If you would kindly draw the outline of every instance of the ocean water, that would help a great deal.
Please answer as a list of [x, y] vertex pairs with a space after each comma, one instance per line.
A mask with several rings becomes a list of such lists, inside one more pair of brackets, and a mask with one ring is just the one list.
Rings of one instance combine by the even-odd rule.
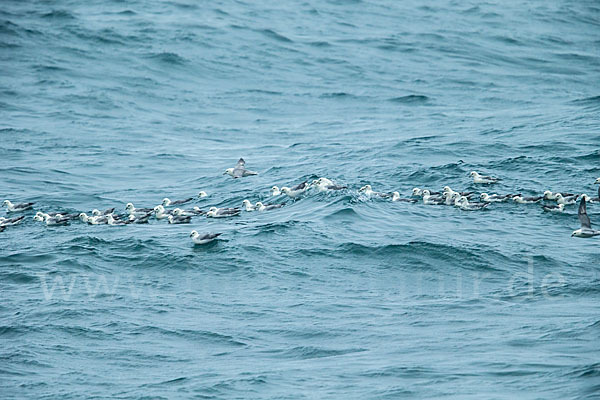
[[[443, 1], [343, 0], [317, 1], [143, 1], [3, 0], [0, 9], [0, 200], [34, 201], [36, 210], [75, 212], [126, 206], [151, 207], [166, 196], [179, 200], [205, 190], [210, 196], [189, 206], [240, 206], [243, 199], [286, 203], [283, 209], [220, 220], [195, 217], [190, 225], [172, 225], [153, 219], [149, 225], [47, 227], [31, 219], [0, 233], [0, 398], [140, 398], [381, 399], [385, 398], [530, 399], [598, 398], [600, 394], [600, 242], [569, 237], [579, 226], [575, 205], [562, 214], [544, 213], [539, 205], [495, 204], [480, 212], [465, 212], [451, 207], [398, 203], [360, 196], [356, 190], [368, 182], [376, 190], [409, 196], [413, 186], [534, 195], [546, 190], [596, 194], [594, 180], [600, 176], [600, 4], [587, 0]], [[268, 197], [269, 187], [295, 184], [322, 176], [350, 188], [336, 193], [308, 193], [297, 201]], [[241, 157], [260, 175], [236, 180], [221, 174]], [[223, 233], [221, 240], [206, 246], [192, 246], [190, 230]], [[493, 187], [474, 186], [468, 175], [471, 169], [503, 178]], [[600, 223], [600, 204], [587, 206], [592, 222]]]

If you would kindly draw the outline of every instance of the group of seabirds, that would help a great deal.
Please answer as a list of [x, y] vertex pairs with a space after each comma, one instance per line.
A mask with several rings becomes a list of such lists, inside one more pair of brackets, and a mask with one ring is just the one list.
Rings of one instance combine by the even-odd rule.
[[[588, 238], [600, 235], [600, 230], [593, 230], [586, 208], [586, 203], [600, 203], [600, 186], [597, 197], [593, 198], [585, 194], [563, 193], [554, 193], [548, 190], [541, 196], [525, 197], [520, 194], [495, 194], [468, 192], [457, 192], [446, 185], [441, 192], [435, 192], [428, 189], [414, 188], [410, 197], [404, 198], [397, 192], [386, 193], [374, 191], [370, 185], [365, 185], [358, 190], [359, 194], [371, 198], [387, 199], [393, 202], [422, 203], [426, 205], [442, 205], [453, 206], [466, 211], [486, 209], [491, 203], [496, 203], [512, 201], [521, 204], [531, 204], [540, 203], [543, 211], [563, 213], [566, 206], [574, 204], [579, 200], [578, 217], [582, 227], [574, 231], [572, 237]], [[111, 225], [145, 224], [153, 217], [158, 220], [166, 219], [170, 224], [188, 224], [196, 216], [205, 216], [211, 218], [227, 218], [239, 216], [243, 210], [247, 212], [257, 211], [262, 212], [282, 208], [284, 204], [265, 204], [261, 202], [252, 203], [248, 200], [242, 201], [242, 207], [226, 208], [211, 207], [205, 211], [196, 206], [190, 209], [179, 208], [197, 199], [209, 196], [202, 190], [197, 196], [174, 201], [164, 197], [162, 203], [152, 208], [137, 208], [131, 203], [127, 203], [123, 214], [118, 213], [112, 208], [102, 211], [95, 209], [89, 213], [37, 212], [32, 219], [50, 226], [60, 226], [67, 225], [76, 220], [92, 225], [106, 224]], [[273, 186], [270, 191], [271, 197], [286, 196], [293, 198], [299, 198], [311, 189], [321, 192], [347, 190], [347, 186], [338, 185], [329, 179], [323, 177], [310, 182], [306, 181], [291, 187], [283, 187]], [[226, 169], [223, 175], [229, 175], [235, 179], [256, 175], [259, 173], [245, 169], [245, 160], [241, 157], [235, 167]], [[200, 233], [193, 229], [190, 235], [192, 242], [199, 245], [209, 243], [219, 237], [222, 233]], [[14, 214], [32, 210], [35, 203], [23, 203], [15, 204], [6, 199], [3, 204], [8, 214]], [[481, 175], [473, 170], [470, 174], [475, 184], [492, 185], [500, 181], [498, 178]], [[13, 218], [0, 217], [0, 233], [8, 227], [19, 224], [26, 218], [22, 215]], [[593, 184], [600, 184], [600, 177]]]

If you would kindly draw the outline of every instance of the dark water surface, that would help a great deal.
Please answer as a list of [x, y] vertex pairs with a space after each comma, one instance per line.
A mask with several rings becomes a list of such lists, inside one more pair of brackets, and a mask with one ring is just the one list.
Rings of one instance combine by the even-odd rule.
[[[467, 175], [473, 169], [504, 179], [488, 191], [531, 195], [549, 190], [595, 193], [594, 180], [600, 176], [600, 4], [595, 1], [290, 1], [3, 1], [0, 7], [0, 196], [15, 201], [35, 201], [37, 210], [74, 212], [125, 206], [154, 207], [165, 195], [175, 200], [206, 190], [210, 196], [191, 205], [240, 206], [242, 199], [268, 200], [268, 188], [326, 176], [350, 189], [321, 195], [313, 192], [279, 210], [224, 220], [194, 218], [191, 225], [172, 225], [153, 219], [149, 225], [47, 227], [31, 220], [0, 233], [0, 398], [461, 398], [536, 399], [594, 398], [600, 392], [600, 241], [569, 238], [579, 226], [574, 205], [563, 214], [544, 214], [539, 205], [500, 204], [479, 212], [362, 198], [356, 190], [367, 182], [380, 191], [396, 190], [408, 197], [413, 187], [476, 189]], [[259, 176], [236, 180], [221, 174], [242, 155]], [[188, 237], [190, 230], [224, 232], [220, 242], [194, 247]], [[600, 223], [600, 204], [588, 205], [591, 222]]]

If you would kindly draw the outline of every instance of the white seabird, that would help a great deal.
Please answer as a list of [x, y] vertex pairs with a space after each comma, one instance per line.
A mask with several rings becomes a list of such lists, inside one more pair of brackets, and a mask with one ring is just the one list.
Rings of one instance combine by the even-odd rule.
[[245, 169], [245, 160], [241, 157], [234, 168], [229, 168], [225, 170], [224, 175], [226, 174], [231, 176], [235, 179], [236, 178], [245, 177], [254, 175], [258, 175], [258, 173], [256, 172]]
[[178, 216], [170, 215], [167, 217], [168, 219], [169, 224], [185, 224], [190, 223], [191, 219], [191, 216]]
[[171, 216], [173, 212], [172, 210], [166, 211], [162, 205], [159, 205], [155, 207], [153, 211], [154, 211], [155, 218], [159, 220], [167, 218], [170, 214]]
[[223, 233], [214, 233], [216, 234], [209, 233], [201, 235], [197, 232], [198, 231], [193, 230], [190, 235], [194, 244], [200, 245], [209, 243], [213, 241]]
[[489, 203], [494, 202], [503, 202], [507, 201], [514, 196], [510, 194], [505, 195], [501, 195], [495, 194], [490, 195], [486, 193], [481, 193], [480, 198], [481, 201]]
[[581, 228], [574, 231], [571, 236], [583, 238], [588, 238], [600, 235], [600, 230], [595, 230], [591, 228], [591, 222], [589, 216], [587, 215], [586, 204], [586, 200], [584, 196], [580, 202], [578, 213], [578, 217], [581, 223]]
[[181, 200], [172, 201], [168, 198], [164, 198], [162, 201], [162, 205], [165, 207], [170, 206], [181, 205], [189, 202], [193, 200], [193, 198], [189, 198]]
[[242, 204], [245, 209], [245, 211], [250, 212], [254, 211], [255, 210], [255, 206], [248, 200], [247, 199], [243, 200]]
[[115, 217], [111, 214], [109, 214], [105, 217], [107, 217], [107, 224], [110, 225], [126, 225], [130, 223], [130, 221], [124, 221], [113, 218]]
[[197, 196], [199, 198], [203, 198], [208, 196], [206, 192], [204, 191], [200, 191]]
[[600, 184], [600, 177], [596, 179], [594, 183], [595, 184]]
[[595, 198], [592, 198], [586, 194], [582, 194], [581, 197], [585, 199], [587, 203], [600, 203], [600, 196]]
[[265, 205], [261, 202], [257, 202], [255, 205], [255, 207], [258, 211], [262, 212], [263, 211], [267, 211], [283, 207], [283, 204], [279, 204]]
[[326, 178], [320, 178], [314, 181], [313, 182], [313, 186], [316, 187], [319, 192], [322, 192], [332, 190], [336, 191], [338, 190], [347, 189], [347, 187], [345, 186], [340, 186], [335, 184], [330, 180]]
[[556, 198], [557, 204], [561, 204], [568, 205], [575, 204], [577, 199], [578, 199], [579, 195], [576, 195], [568, 197], [564, 197], [561, 193], [556, 193]]
[[484, 176], [475, 171], [471, 171], [470, 176], [474, 178], [473, 179], [474, 183], [479, 184], [490, 184], [497, 183], [500, 179], [494, 177], [488, 176]]
[[531, 204], [540, 202], [543, 198], [543, 196], [528, 197], [524, 197], [521, 195], [516, 195], [512, 197], [513, 201], [520, 204]]
[[444, 203], [444, 200], [440, 197], [436, 197], [432, 196], [430, 191], [428, 189], [424, 189], [422, 192], [423, 196], [422, 195], [423, 200], [423, 204], [428, 205], [439, 205]]
[[3, 206], [7, 207], [7, 212], [19, 212], [28, 210], [32, 208], [32, 207], [35, 203], [32, 202], [24, 203], [13, 204], [10, 200], [6, 200], [3, 202]]
[[146, 208], [135, 208], [133, 204], [128, 202], [125, 208], [127, 212], [131, 215], [136, 214], [146, 214], [151, 212], [155, 210], [154, 209]]
[[25, 216], [21, 216], [13, 218], [8, 218], [0, 217], [0, 226], [5, 226], [14, 225], [18, 224], [24, 220]]
[[455, 205], [461, 209], [467, 211], [471, 211], [478, 210], [486, 208], [489, 204], [490, 203], [470, 203], [467, 198], [466, 196], [460, 196], [459, 194], [459, 196], [455, 198]]
[[271, 197], [272, 196], [278, 196], [282, 193], [281, 192], [279, 188], [279, 187], [274, 185], [270, 190]]
[[185, 210], [178, 208], [174, 208], [173, 211], [172, 215], [175, 216], [193, 216], [200, 215], [204, 212], [200, 211], [192, 210]]
[[129, 217], [129, 223], [138, 224], [145, 224], [149, 222], [149, 221], [150, 216], [151, 218], [152, 212], [148, 212], [148, 213], [141, 215], [137, 214], [130, 214]]
[[413, 199], [401, 198], [399, 192], [395, 191], [392, 194], [392, 201], [395, 202], [406, 202], [413, 203], [417, 202], [417, 199]]
[[565, 205], [563, 204], [560, 204], [556, 205], [542, 205], [542, 209], [545, 211], [550, 212], [561, 212], [561, 214], [564, 210]]
[[240, 210], [236, 208], [223, 208], [211, 207], [207, 213], [207, 217], [218, 218], [224, 218], [228, 217], [237, 216], [240, 214]]
[[373, 191], [371, 185], [367, 184], [362, 187], [357, 192], [362, 193], [368, 197], [375, 196], [384, 197], [382, 198], [390, 197], [390, 195], [386, 193]]
[[305, 192], [309, 187], [308, 183], [306, 181], [290, 188], [286, 186], [285, 186], [281, 188], [281, 193], [285, 194], [291, 198], [295, 198], [299, 196]]

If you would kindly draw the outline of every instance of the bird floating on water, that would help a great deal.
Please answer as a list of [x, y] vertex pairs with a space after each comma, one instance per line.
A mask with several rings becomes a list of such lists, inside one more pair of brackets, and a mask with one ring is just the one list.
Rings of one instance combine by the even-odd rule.
[[10, 200], [6, 200], [3, 202], [3, 206], [7, 207], [7, 212], [20, 212], [32, 209], [32, 207], [35, 203], [31, 202], [25, 203], [21, 203], [13, 204]]
[[211, 207], [207, 213], [207, 217], [218, 218], [224, 218], [228, 217], [237, 216], [240, 214], [240, 210], [237, 208], [223, 208]]
[[285, 186], [281, 188], [281, 193], [285, 194], [291, 198], [295, 198], [299, 196], [305, 192], [309, 187], [308, 183], [306, 181], [301, 183], [290, 188]]
[[256, 210], [261, 211], [259, 212], [266, 211], [267, 211], [283, 207], [283, 204], [273, 204], [265, 205], [261, 202], [257, 202], [255, 205]]
[[490, 195], [486, 193], [481, 193], [480, 198], [481, 201], [489, 203], [494, 202], [503, 202], [507, 201], [513, 197], [514, 195], [510, 194], [504, 195], [492, 194]]
[[556, 196], [556, 200], [558, 204], [562, 204], [567, 205], [575, 204], [577, 199], [580, 195], [575, 195], [567, 197], [562, 195], [561, 193], [557, 193]]
[[162, 205], [165, 207], [170, 206], [181, 205], [189, 202], [193, 200], [193, 198], [189, 198], [181, 200], [172, 201], [168, 198], [164, 198], [162, 201]]
[[557, 205], [542, 205], [542, 209], [545, 211], [550, 212], [560, 212], [560, 213], [564, 212], [564, 209], [565, 205], [563, 204], [559, 204]]
[[278, 196], [282, 193], [281, 192], [279, 188], [279, 187], [274, 185], [270, 190], [271, 197], [272, 196]]
[[516, 195], [512, 197], [513, 201], [520, 204], [531, 204], [540, 202], [543, 198], [543, 196], [528, 197], [524, 197], [521, 195]]
[[194, 244], [201, 245], [209, 243], [213, 241], [223, 233], [209, 233], [200, 235], [197, 231], [193, 230], [190, 235]]
[[133, 204], [131, 203], [127, 203], [125, 208], [127, 212], [131, 215], [136, 214], [145, 214], [154, 211], [154, 209], [146, 208], [135, 208]]
[[248, 200], [247, 199], [243, 200], [242, 204], [245, 209], [245, 211], [250, 212], [254, 211], [255, 210], [255, 206]]
[[494, 177], [488, 176], [484, 176], [475, 171], [471, 171], [470, 175], [473, 179], [474, 183], [479, 184], [491, 184], [496, 183], [501, 180], [499, 179]]

